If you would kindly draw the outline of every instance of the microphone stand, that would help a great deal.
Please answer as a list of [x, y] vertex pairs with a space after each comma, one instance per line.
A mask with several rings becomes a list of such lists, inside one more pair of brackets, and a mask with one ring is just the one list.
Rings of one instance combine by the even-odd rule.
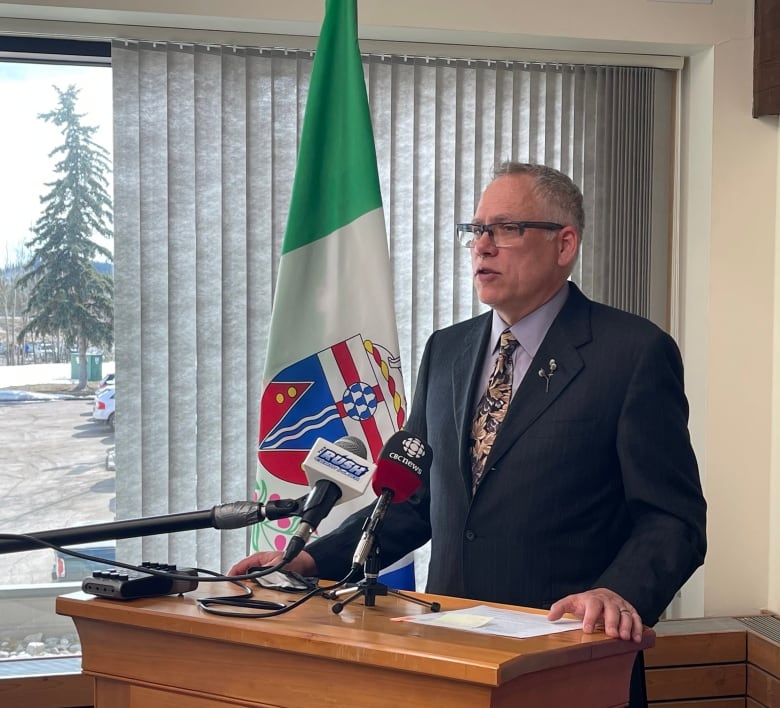
[[[102, 523], [85, 526], [55, 529], [9, 537], [0, 538], [0, 554], [40, 549], [47, 544], [62, 546], [115, 539], [121, 539], [209, 528], [220, 529], [231, 529], [245, 527], [264, 520], [273, 520], [300, 515], [306, 497], [298, 499], [284, 499], [272, 501], [265, 505], [247, 501], [228, 503], [215, 506], [211, 509]], [[36, 539], [45, 542], [37, 544]]]
[[351, 593], [346, 598], [335, 603], [331, 608], [333, 613], [338, 614], [343, 610], [345, 606], [360, 597], [365, 597], [364, 604], [368, 607], [374, 607], [376, 597], [381, 596], [393, 595], [429, 608], [433, 612], [439, 612], [441, 607], [439, 602], [430, 602], [389, 587], [377, 580], [380, 568], [380, 554], [378, 537], [376, 537], [374, 545], [364, 565], [364, 579], [353, 586], [328, 593], [328, 597], [336, 599], [343, 594]]

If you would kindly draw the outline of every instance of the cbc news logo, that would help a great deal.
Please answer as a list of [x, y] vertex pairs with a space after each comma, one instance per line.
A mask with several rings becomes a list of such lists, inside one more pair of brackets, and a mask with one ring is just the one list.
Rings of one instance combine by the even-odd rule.
[[425, 444], [418, 438], [411, 437], [403, 440], [402, 446], [407, 457], [419, 459], [425, 456]]

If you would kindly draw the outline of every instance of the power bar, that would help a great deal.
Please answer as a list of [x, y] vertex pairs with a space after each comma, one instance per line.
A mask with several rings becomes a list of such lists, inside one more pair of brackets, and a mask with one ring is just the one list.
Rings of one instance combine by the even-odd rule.
[[[92, 576], [82, 580], [82, 591], [101, 597], [119, 600], [126, 600], [186, 593], [197, 588], [198, 580], [175, 579], [162, 575], [111, 568], [111, 569], [94, 571]], [[177, 569], [175, 565], [144, 562], [142, 566], [172, 574], [197, 576], [197, 570], [190, 568]]]

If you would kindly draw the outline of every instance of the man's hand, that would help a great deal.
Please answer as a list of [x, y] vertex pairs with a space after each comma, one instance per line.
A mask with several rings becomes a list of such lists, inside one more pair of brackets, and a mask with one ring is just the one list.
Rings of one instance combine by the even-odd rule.
[[[245, 558], [237, 563], [230, 569], [228, 574], [232, 576], [248, 574], [251, 568], [275, 566], [282, 561], [283, 551], [261, 551]], [[284, 566], [284, 570], [294, 572], [305, 577], [312, 577], [317, 575], [316, 563], [311, 555], [305, 551], [301, 551], [295, 558]]]
[[606, 588], [598, 588], [581, 593], [570, 595], [556, 602], [551, 607], [546, 619], [553, 621], [559, 619], [566, 613], [570, 613], [583, 620], [583, 631], [588, 634], [593, 633], [598, 623], [603, 625], [606, 636], [641, 642], [643, 629], [642, 619], [634, 608], [618, 594]]

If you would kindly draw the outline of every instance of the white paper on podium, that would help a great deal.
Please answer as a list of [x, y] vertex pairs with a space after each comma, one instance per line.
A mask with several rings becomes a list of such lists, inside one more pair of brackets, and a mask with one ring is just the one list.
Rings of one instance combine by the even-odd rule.
[[555, 622], [547, 621], [546, 615], [496, 608], [484, 605], [479, 605], [474, 607], [450, 611], [393, 618], [393, 620], [438, 626], [483, 634], [507, 636], [521, 638], [545, 635], [582, 628], [582, 620], [563, 618]]

